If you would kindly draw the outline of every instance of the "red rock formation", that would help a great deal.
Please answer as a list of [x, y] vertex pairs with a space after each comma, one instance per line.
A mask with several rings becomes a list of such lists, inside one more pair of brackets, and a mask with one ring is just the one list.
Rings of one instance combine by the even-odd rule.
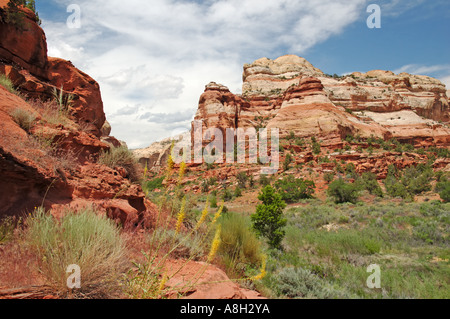
[[44, 32], [36, 23], [36, 16], [32, 11], [26, 8], [21, 9], [24, 14], [24, 30], [19, 30], [12, 24], [1, 23], [2, 19], [4, 21], [6, 12], [1, 8], [6, 5], [8, 1], [4, 1], [0, 5], [0, 56], [6, 60], [21, 68], [28, 70], [35, 75], [44, 79], [47, 77], [47, 69], [48, 63], [46, 38]]
[[[73, 66], [71, 62], [56, 58], [48, 58], [46, 40], [43, 30], [36, 24], [36, 17], [29, 9], [21, 8], [25, 15], [25, 29], [21, 30], [13, 25], [0, 21], [0, 73], [6, 74], [20, 90], [24, 94], [29, 98], [28, 102], [0, 86], [0, 203], [0, 216], [22, 214], [31, 211], [37, 206], [43, 205], [57, 214], [69, 207], [92, 205], [123, 224], [129, 223], [134, 224], [143, 223], [151, 227], [152, 217], [157, 208], [146, 199], [140, 187], [130, 182], [121, 168], [112, 169], [95, 163], [98, 158], [100, 151], [109, 149], [112, 145], [102, 142], [100, 136], [110, 134], [104, 127], [105, 117], [99, 86], [96, 81]], [[72, 94], [74, 98], [69, 110], [71, 115], [58, 123], [48, 119], [52, 107], [41, 102], [33, 102], [32, 99], [47, 100], [52, 98], [53, 91], [62, 87], [65, 94]], [[32, 114], [35, 119], [33, 126], [25, 131], [13, 117], [12, 113], [16, 108], [27, 114]], [[121, 144], [112, 137], [102, 136], [103, 140], [116, 144]], [[0, 3], [0, 14], [3, 19], [5, 12], [1, 8], [6, 2]]]
[[394, 137], [402, 141], [414, 141], [414, 145], [426, 140], [428, 145], [435, 144], [445, 146], [449, 145], [450, 130], [445, 123], [449, 122], [449, 102], [444, 84], [427, 76], [410, 75], [405, 73], [398, 75], [388, 71], [371, 71], [366, 74], [356, 73], [339, 79], [328, 77], [305, 60], [295, 56], [290, 55], [279, 58], [274, 61], [264, 58], [244, 66], [244, 80], [242, 96], [233, 95], [226, 87], [213, 83], [208, 85], [200, 100], [195, 120], [203, 120], [203, 130], [216, 126], [221, 129], [243, 127], [258, 127], [279, 128], [283, 136], [292, 131], [299, 137], [320, 136], [326, 144], [338, 143], [335, 137], [342, 139], [350, 134], [365, 137], [376, 136], [386, 140]]

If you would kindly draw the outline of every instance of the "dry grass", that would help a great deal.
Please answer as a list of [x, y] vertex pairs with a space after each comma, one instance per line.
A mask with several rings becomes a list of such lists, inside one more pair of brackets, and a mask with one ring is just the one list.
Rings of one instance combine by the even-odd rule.
[[[88, 207], [77, 212], [68, 211], [62, 219], [58, 221], [42, 209], [38, 208], [33, 216], [27, 220], [28, 229], [26, 238], [28, 243], [33, 247], [40, 259], [39, 265], [40, 271], [46, 279], [49, 285], [55, 289], [61, 296], [66, 297], [72, 295], [79, 298], [109, 298], [114, 296], [119, 292], [118, 287], [127, 263], [125, 251], [125, 244], [116, 225], [110, 220], [97, 214], [97, 213]], [[68, 265], [78, 265], [81, 270], [81, 288], [71, 292], [67, 287], [67, 269]]]

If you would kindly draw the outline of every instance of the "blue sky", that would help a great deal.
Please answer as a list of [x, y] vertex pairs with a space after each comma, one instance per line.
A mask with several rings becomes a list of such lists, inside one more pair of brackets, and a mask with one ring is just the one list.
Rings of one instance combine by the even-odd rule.
[[[206, 84], [213, 81], [227, 85], [233, 93], [240, 93], [242, 82], [242, 68], [244, 63], [250, 63], [261, 57], [275, 58], [287, 54], [294, 54], [304, 57], [316, 67], [329, 74], [343, 74], [356, 71], [365, 72], [375, 69], [381, 69], [433, 76], [450, 86], [450, 2], [446, 0], [274, 0], [270, 1], [250, 0], [209, 0], [205, 1], [173, 0], [108, 0], [37, 0], [37, 6], [48, 41], [49, 55], [71, 60], [76, 66], [96, 79], [101, 86], [105, 112], [113, 128], [112, 135], [127, 142], [130, 148], [145, 147], [155, 141], [187, 130], [196, 111], [198, 100]], [[369, 29], [365, 23], [369, 15], [366, 10], [371, 3], [381, 6], [382, 22], [381, 29]], [[78, 4], [81, 10], [81, 29], [69, 29], [65, 21], [71, 15], [66, 10], [69, 4]]]

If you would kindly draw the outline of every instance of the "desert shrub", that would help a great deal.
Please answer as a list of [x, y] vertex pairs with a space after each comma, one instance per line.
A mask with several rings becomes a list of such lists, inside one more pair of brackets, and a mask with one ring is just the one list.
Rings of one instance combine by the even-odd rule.
[[9, 217], [5, 217], [7, 218], [0, 219], [0, 245], [6, 242], [11, 239], [12, 236], [15, 228], [15, 224], [13, 219]]
[[285, 296], [289, 298], [325, 299], [342, 298], [348, 297], [346, 293], [338, 291], [332, 288], [328, 283], [324, 281], [318, 276], [309, 270], [303, 268], [299, 268], [287, 267], [289, 268], [284, 268], [276, 274], [274, 279], [275, 291], [281, 296]]
[[249, 186], [250, 188], [254, 188], [256, 183], [253, 175], [250, 175], [249, 180]]
[[118, 147], [113, 147], [107, 151], [102, 151], [98, 159], [98, 163], [102, 164], [114, 169], [117, 167], [121, 167], [125, 169], [130, 180], [133, 181], [138, 181], [140, 177], [138, 163], [132, 152], [125, 146]]
[[248, 175], [244, 172], [239, 172], [236, 177], [238, 182], [239, 187], [241, 188], [245, 188], [247, 185], [248, 179], [249, 179]]
[[28, 228], [27, 237], [29, 244], [33, 247], [40, 258], [40, 270], [47, 280], [61, 295], [66, 296], [69, 292], [67, 286], [67, 277], [66, 270], [69, 265], [78, 265], [81, 270], [81, 288], [73, 292], [80, 297], [107, 297], [117, 292], [118, 282], [126, 265], [125, 246], [120, 235], [120, 231], [113, 221], [104, 216], [100, 216], [92, 208], [86, 208], [77, 212], [69, 211], [58, 221], [48, 212], [39, 207], [31, 217], [27, 219]]
[[209, 186], [215, 186], [217, 182], [217, 178], [216, 177], [212, 177], [208, 179], [208, 182]]
[[36, 120], [36, 116], [33, 114], [25, 110], [18, 108], [17, 108], [13, 110], [10, 114], [16, 124], [18, 124], [21, 128], [27, 132], [29, 132], [33, 126]]
[[432, 189], [431, 185], [431, 181], [433, 176], [433, 172], [431, 167], [422, 165], [418, 165], [417, 167], [410, 167], [404, 170], [403, 175], [401, 180], [402, 184], [406, 187], [409, 193], [414, 194], [420, 194], [424, 192], [429, 191]]
[[165, 178], [166, 177], [158, 177], [160, 178], [155, 178], [151, 180], [147, 181], [143, 183], [143, 187], [144, 191], [148, 191], [150, 192], [155, 190], [156, 189], [162, 189], [163, 187], [163, 182]]
[[283, 167], [284, 171], [290, 170], [289, 169], [289, 167], [292, 162], [293, 158], [292, 160], [292, 155], [289, 153], [288, 153], [285, 158], [285, 159], [283, 163]]
[[392, 197], [400, 197], [404, 199], [412, 199], [412, 195], [408, 192], [406, 187], [399, 181], [393, 177], [388, 177], [384, 182], [386, 189], [387, 193]]
[[[148, 243], [152, 240], [157, 242], [160, 247], [161, 251], [163, 250], [170, 251], [170, 257], [177, 258], [182, 258], [186, 259], [199, 260], [204, 254], [205, 248], [205, 243], [199, 235], [193, 234], [189, 237], [189, 240], [186, 240], [186, 234], [178, 232], [174, 229], [157, 228], [151, 236], [148, 236]], [[174, 250], [173, 247], [177, 247]]]
[[213, 191], [210, 196], [209, 199], [210, 207], [212, 208], [216, 208], [218, 207], [217, 200], [217, 191]]
[[415, 195], [432, 190], [431, 181], [434, 175], [430, 166], [423, 165], [419, 165], [416, 167], [411, 167], [407, 168], [401, 172], [392, 165], [390, 165], [388, 169], [388, 175], [384, 182], [385, 184], [387, 193], [393, 197], [400, 197], [412, 200]]
[[261, 174], [260, 177], [259, 182], [260, 186], [264, 187], [271, 184], [271, 178], [267, 177], [267, 175], [263, 174]]
[[208, 193], [209, 191], [210, 184], [209, 183], [207, 180], [203, 180], [201, 184], [201, 189], [202, 193]]
[[358, 174], [356, 172], [356, 168], [354, 164], [352, 163], [348, 163], [345, 167], [345, 173], [351, 177], [351, 178], [356, 179], [358, 178]]
[[330, 183], [335, 179], [335, 173], [333, 172], [327, 172], [329, 173], [325, 173], [323, 179], [324, 177], [324, 181], [329, 184]]
[[414, 227], [413, 232], [414, 237], [423, 241], [430, 244], [434, 244], [443, 240], [443, 235], [442, 233], [439, 229], [439, 223], [435, 221], [423, 221], [418, 224], [418, 225]]
[[444, 202], [450, 202], [450, 181], [442, 181], [444, 182], [439, 182], [436, 187], [441, 198]]
[[355, 204], [359, 196], [359, 187], [355, 184], [345, 182], [341, 177], [340, 179], [336, 180], [330, 184], [327, 192], [328, 196], [333, 197], [336, 204], [349, 202]]
[[0, 74], [0, 85], [1, 85], [11, 93], [16, 94], [17, 94], [17, 92], [11, 80], [4, 74]]
[[235, 189], [234, 194], [235, 197], [241, 197], [242, 195], [242, 191], [240, 187], [238, 185]]
[[230, 190], [226, 188], [223, 193], [222, 197], [223, 201], [227, 202], [228, 201], [232, 200], [233, 199], [233, 195]]
[[317, 155], [321, 153], [321, 144], [318, 142], [317, 142], [316, 138], [313, 137], [312, 140], [312, 150], [315, 155]]
[[284, 227], [287, 225], [287, 221], [283, 216], [283, 211], [287, 204], [283, 200], [281, 195], [276, 192], [275, 189], [270, 186], [265, 186], [257, 198], [263, 202], [263, 203], [257, 206], [255, 214], [251, 215], [252, 225], [258, 236], [263, 236], [267, 238], [269, 246], [272, 248], [281, 248], [281, 243], [285, 235]]
[[363, 173], [361, 177], [358, 181], [363, 189], [367, 190], [370, 194], [375, 195], [379, 197], [383, 197], [383, 192], [377, 180], [377, 176], [375, 174], [366, 172], [367, 173]]
[[310, 180], [298, 179], [291, 175], [289, 175], [283, 179], [276, 182], [275, 185], [276, 190], [281, 194], [283, 200], [289, 203], [293, 203], [298, 201], [302, 199], [307, 199], [311, 198], [314, 193], [315, 186], [314, 182]]
[[221, 223], [222, 230], [221, 235], [221, 241], [222, 243], [219, 249], [219, 253], [226, 267], [228, 273], [237, 271], [242, 273], [245, 269], [249, 267], [253, 268], [258, 266], [261, 261], [261, 245], [255, 234], [252, 230], [248, 218], [239, 214], [230, 213], [222, 218]]
[[429, 149], [428, 147], [428, 152], [431, 152], [436, 154], [436, 157], [441, 158], [450, 158], [450, 150], [447, 148], [430, 147]]

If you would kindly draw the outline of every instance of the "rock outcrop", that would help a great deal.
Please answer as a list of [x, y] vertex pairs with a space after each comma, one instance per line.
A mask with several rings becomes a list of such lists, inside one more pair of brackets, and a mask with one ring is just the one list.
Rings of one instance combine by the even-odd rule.
[[283, 136], [293, 131], [297, 136], [304, 137], [319, 136], [329, 140], [335, 137], [345, 138], [349, 134], [359, 135], [363, 137], [373, 136], [385, 139], [396, 138], [400, 140], [418, 142], [427, 140], [432, 144], [448, 146], [450, 142], [449, 118], [449, 101], [445, 85], [431, 77], [402, 73], [396, 76], [393, 72], [376, 70], [365, 73], [355, 73], [342, 77], [333, 77], [325, 74], [304, 59], [296, 56], [289, 55], [273, 60], [264, 58], [244, 66], [242, 95], [235, 95], [222, 85], [214, 83], [207, 85], [200, 99], [198, 110], [195, 119], [203, 121], [203, 130], [214, 126], [219, 128], [258, 127], [279, 128]]
[[[135, 224], [144, 223], [149, 227], [157, 208], [147, 200], [141, 188], [128, 179], [125, 170], [119, 167], [112, 168], [96, 163], [101, 151], [106, 151], [115, 146], [121, 146], [120, 142], [109, 136], [111, 129], [106, 122], [100, 90], [98, 83], [88, 75], [79, 70], [69, 61], [48, 57], [45, 34], [36, 22], [36, 16], [31, 10], [24, 8], [19, 9], [24, 15], [23, 28], [6, 22], [4, 6], [8, 2], [2, 1], [0, 5], [0, 73], [5, 74], [20, 91], [20, 97], [0, 86], [0, 182], [0, 217], [7, 215], [18, 215], [30, 212], [37, 206], [43, 205], [57, 214], [68, 208], [91, 205], [123, 224]], [[60, 94], [62, 89], [62, 96], [73, 96], [64, 116], [60, 105], [53, 101], [55, 92]], [[24, 120], [29, 122], [24, 125]]]

